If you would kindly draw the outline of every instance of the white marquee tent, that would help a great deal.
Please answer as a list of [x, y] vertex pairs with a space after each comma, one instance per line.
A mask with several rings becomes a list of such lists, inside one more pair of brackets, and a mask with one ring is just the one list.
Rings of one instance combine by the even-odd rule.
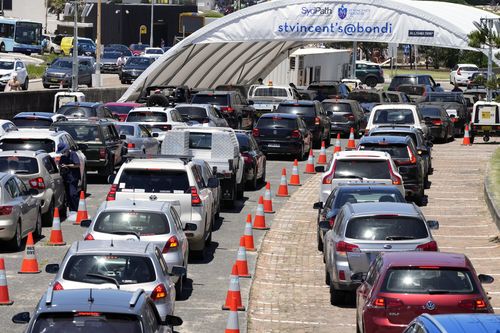
[[260, 77], [265, 77], [278, 64], [293, 51], [308, 43], [334, 41], [372, 41], [390, 43], [436, 46], [463, 49], [469, 49], [467, 35], [475, 29], [473, 22], [478, 22], [482, 18], [497, 16], [489, 12], [473, 7], [444, 2], [405, 0], [276, 0], [249, 7], [231, 14], [215, 21], [189, 36], [170, 49], [144, 72], [122, 96], [120, 101], [135, 100], [145, 87], [157, 85], [187, 85], [191, 87], [212, 88], [221, 84], [242, 84], [253, 83]]

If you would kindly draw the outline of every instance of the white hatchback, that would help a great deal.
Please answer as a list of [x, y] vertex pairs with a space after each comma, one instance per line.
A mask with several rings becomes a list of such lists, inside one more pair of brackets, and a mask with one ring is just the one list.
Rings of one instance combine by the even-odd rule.
[[426, 138], [429, 138], [430, 131], [416, 105], [408, 104], [382, 104], [374, 107], [370, 113], [365, 132], [366, 135], [373, 128], [385, 126], [403, 126], [401, 127], [410, 126], [421, 130]]
[[456, 64], [452, 69], [450, 73], [450, 83], [452, 84], [463, 85], [467, 85], [469, 82], [471, 78], [474, 73], [479, 72], [479, 68], [474, 64]]

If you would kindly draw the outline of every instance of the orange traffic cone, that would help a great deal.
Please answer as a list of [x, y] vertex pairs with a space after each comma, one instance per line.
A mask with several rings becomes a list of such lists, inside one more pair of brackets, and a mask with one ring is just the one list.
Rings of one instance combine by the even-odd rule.
[[275, 211], [273, 209], [272, 203], [270, 186], [270, 182], [267, 182], [266, 184], [264, 198], [263, 203], [264, 209], [264, 213], [275, 213]]
[[292, 169], [292, 174], [290, 180], [289, 185], [294, 186], [301, 186], [299, 173], [298, 170], [298, 162], [295, 158]]
[[349, 138], [347, 145], [347, 149], [355, 149], [356, 147], [354, 135], [354, 130], [351, 126]]
[[335, 143], [334, 152], [334, 154], [338, 152], [341, 152], [342, 150], [341, 146], [340, 133], [338, 133], [337, 136]]
[[462, 145], [468, 145], [468, 146], [472, 145], [470, 140], [469, 129], [469, 125], [467, 124], [466, 123], [465, 127], [463, 140]]
[[22, 274], [36, 274], [41, 272], [38, 267], [38, 263], [36, 257], [34, 242], [32, 233], [31, 231], [28, 235], [27, 243], [26, 244], [24, 257], [22, 263], [21, 270], [17, 273]]
[[314, 154], [312, 149], [310, 149], [308, 160], [306, 166], [304, 173], [311, 174], [315, 174], [314, 158]]
[[237, 308], [231, 307], [229, 310], [229, 314], [226, 326], [225, 333], [240, 333], [239, 327], [238, 316]]
[[4, 258], [0, 258], [0, 305], [11, 305], [15, 302], [9, 299], [9, 294], [6, 275], [5, 268]]
[[248, 269], [248, 265], [246, 256], [245, 241], [245, 237], [241, 235], [240, 240], [240, 245], [238, 250], [236, 263], [238, 268], [239, 277], [242, 278], [250, 278], [251, 276], [249, 273]]
[[327, 164], [327, 159], [325, 146], [325, 142], [323, 141], [322, 140], [320, 152], [318, 159], [317, 164], [321, 164], [322, 165]]
[[77, 220], [73, 223], [76, 225], [79, 225], [83, 219], [84, 220], [89, 219], [86, 203], [84, 190], [80, 192], [80, 197], [77, 214], [76, 219]]
[[252, 215], [248, 213], [247, 218], [245, 225], [244, 234], [244, 242], [245, 250], [248, 251], [256, 251], [256, 249], [254, 245], [254, 241], [252, 225]]
[[256, 210], [255, 219], [253, 225], [253, 229], [263, 230], [267, 230], [270, 228], [266, 226], [264, 211], [263, 206], [263, 198], [261, 195], [259, 198], [258, 205]]
[[286, 174], [286, 170], [284, 167], [282, 170], [281, 180], [280, 178], [280, 184], [276, 196], [281, 197], [287, 197], [289, 196], [288, 191], [287, 181]]
[[63, 241], [63, 237], [61, 228], [59, 212], [57, 206], [54, 210], [54, 214], [53, 219], [52, 228], [50, 236], [50, 240], [47, 243], [47, 245], [56, 246], [62, 246], [67, 244]]
[[242, 301], [240, 290], [238, 269], [237, 264], [234, 264], [232, 270], [230, 277], [230, 281], [229, 288], [227, 294], [225, 303], [222, 307], [223, 310], [229, 310], [231, 309], [239, 311], [245, 311], [245, 307], [243, 306]]

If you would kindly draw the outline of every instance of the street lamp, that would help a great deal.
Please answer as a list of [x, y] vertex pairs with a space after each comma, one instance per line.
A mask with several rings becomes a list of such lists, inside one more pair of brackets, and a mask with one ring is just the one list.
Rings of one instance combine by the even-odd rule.
[[73, 57], [72, 72], [71, 91], [77, 91], [78, 89], [78, 23], [78, 0], [73, 0], [72, 3], [73, 3], [74, 17], [74, 24], [73, 47]]
[[100, 67], [101, 63], [101, 19], [102, 11], [101, 0], [98, 0], [97, 5], [97, 19], [96, 48], [96, 75], [95, 77], [97, 82], [95, 86], [97, 87], [101, 87], [101, 71]]
[[153, 33], [154, 15], [154, 1], [156, 0], [151, 0], [151, 13], [150, 30], [150, 47], [153, 47]]

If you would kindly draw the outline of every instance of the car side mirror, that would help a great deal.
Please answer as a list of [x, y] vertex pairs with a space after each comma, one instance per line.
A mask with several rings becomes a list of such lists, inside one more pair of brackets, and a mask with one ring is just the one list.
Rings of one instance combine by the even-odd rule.
[[31, 188], [28, 190], [28, 194], [32, 196], [38, 195], [39, 193], [40, 192], [36, 189]]
[[[434, 142], [428, 141], [427, 144], [429, 147], [433, 147], [434, 144], [432, 143]], [[434, 139], [433, 136], [432, 139]]]
[[193, 223], [185, 223], [184, 230], [185, 231], [196, 231], [197, 229], [197, 225]]
[[433, 230], [438, 230], [439, 228], [439, 222], [436, 220], [427, 220], [427, 224], [430, 229]]
[[12, 317], [12, 322], [18, 324], [25, 324], [29, 323], [30, 319], [30, 313], [28, 312], [20, 312], [22, 313], [18, 313]]
[[351, 275], [351, 281], [357, 283], [361, 283], [365, 281], [367, 274], [368, 273], [362, 272], [358, 272]]
[[186, 275], [187, 271], [185, 267], [181, 266], [173, 266], [171, 271], [170, 275], [175, 276], [182, 276]]
[[214, 177], [213, 177], [208, 180], [208, 187], [211, 188], [215, 188], [219, 187], [219, 185], [220, 183], [218, 178]]
[[494, 278], [492, 276], [484, 274], [479, 274], [478, 277], [479, 281], [483, 284], [490, 284], [494, 282]]
[[321, 173], [325, 172], [325, 167], [323, 166], [316, 166], [315, 169], [316, 172], [321, 172]]
[[122, 140], [126, 140], [126, 135], [122, 134], [118, 137]]
[[92, 220], [88, 219], [84, 219], [86, 220], [82, 220], [80, 223], [80, 226], [84, 228], [89, 228], [91, 224]]
[[162, 320], [162, 325], [167, 326], [181, 326], [183, 323], [182, 319], [179, 317], [171, 315], [167, 315], [165, 320], [163, 322]]
[[47, 264], [45, 268], [45, 272], [51, 274], [55, 274], [59, 271], [60, 265], [58, 264]]
[[113, 174], [111, 175], [109, 175], [107, 180], [108, 182], [108, 184], [113, 184], [113, 183], [115, 179], [115, 175]]
[[313, 209], [322, 209], [323, 207], [323, 202], [315, 202], [313, 205]]
[[157, 132], [153, 132], [152, 135], [152, 137], [157, 138], [159, 137], [159, 133]]

